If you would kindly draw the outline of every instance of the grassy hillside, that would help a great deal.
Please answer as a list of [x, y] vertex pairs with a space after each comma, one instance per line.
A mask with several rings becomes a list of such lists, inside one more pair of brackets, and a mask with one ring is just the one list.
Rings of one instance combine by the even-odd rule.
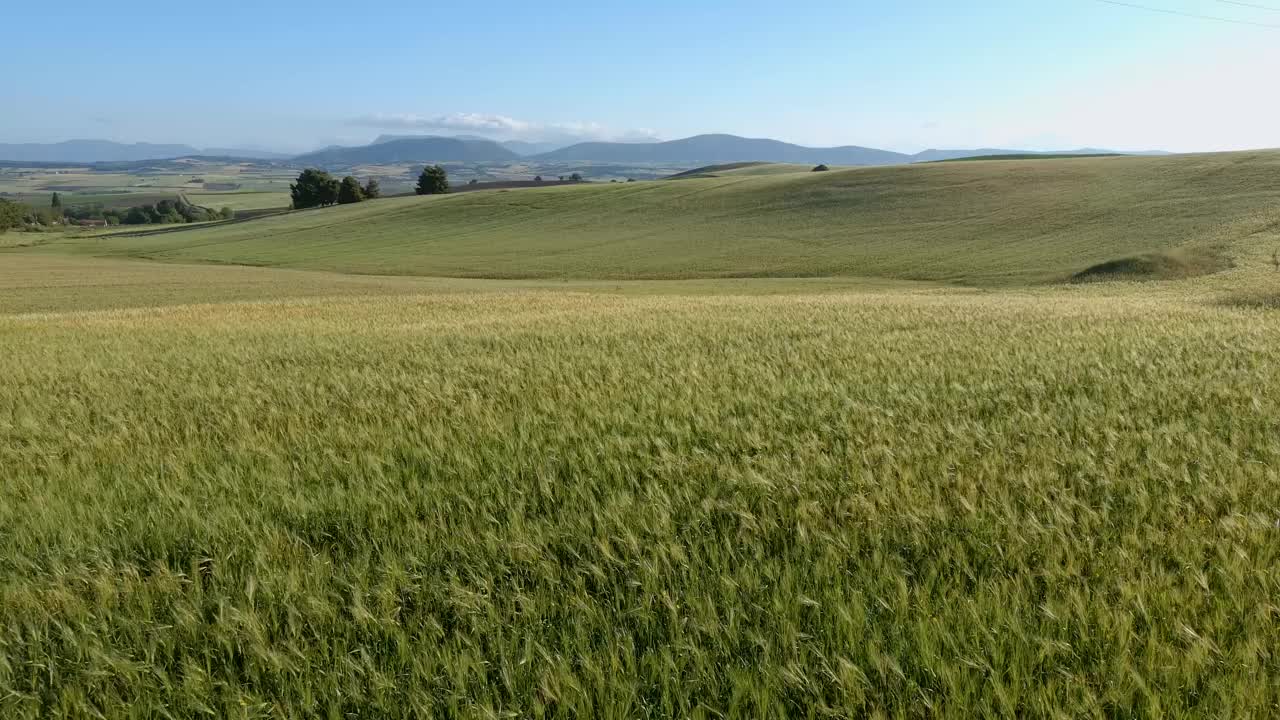
[[1031, 160], [1066, 159], [1120, 157], [1122, 153], [1009, 153], [1005, 154], [995, 154], [943, 159], [932, 162], [959, 162], [992, 161]]
[[1096, 265], [1188, 246], [1196, 250], [1217, 251], [1280, 220], [1280, 153], [1241, 153], [1167, 158], [1099, 158], [951, 163], [851, 170], [525, 190], [425, 198], [410, 197], [294, 214], [241, 224], [61, 248], [99, 254], [118, 254], [174, 261], [202, 261], [364, 273], [509, 278], [670, 278], [772, 276], [862, 276], [988, 284], [1024, 283], [1067, 279]]
[[812, 171], [814, 166], [795, 164], [759, 162], [741, 162], [706, 166], [675, 174], [665, 178], [669, 180], [720, 177], [729, 176], [772, 175]]

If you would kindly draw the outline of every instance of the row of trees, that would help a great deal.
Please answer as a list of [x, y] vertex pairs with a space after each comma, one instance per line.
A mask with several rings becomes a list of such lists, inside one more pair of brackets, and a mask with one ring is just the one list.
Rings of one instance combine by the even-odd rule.
[[61, 199], [56, 193], [50, 206], [58, 217], [81, 222], [85, 221], [100, 220], [109, 225], [172, 224], [202, 222], [234, 218], [234, 211], [228, 207], [217, 210], [194, 205], [181, 195], [174, 199], [124, 208], [106, 208], [100, 203], [77, 204], [63, 208]]
[[[318, 169], [305, 169], [290, 187], [292, 201], [294, 209], [302, 209], [331, 206], [337, 204], [350, 204], [381, 197], [380, 187], [376, 178], [370, 178], [363, 187], [355, 177], [349, 175], [339, 180], [325, 171]], [[448, 193], [450, 186], [446, 170], [438, 164], [424, 168], [419, 177], [415, 192], [420, 195]]]
[[27, 205], [0, 199], [0, 231], [22, 227], [48, 227], [70, 223], [82, 223], [86, 221], [98, 221], [107, 225], [125, 225], [191, 223], [234, 218], [234, 212], [229, 207], [218, 211], [194, 205], [181, 196], [176, 199], [126, 208], [106, 208], [100, 203], [79, 204], [64, 207], [61, 196], [55, 193], [48, 208], [37, 208]]
[[299, 176], [296, 182], [290, 185], [293, 208], [300, 209], [330, 206], [336, 204], [350, 204], [381, 197], [381, 191], [377, 179], [371, 178], [363, 187], [354, 176], [347, 176], [340, 180], [336, 179], [327, 172], [317, 169], [306, 169]]
[[[172, 224], [202, 222], [217, 220], [225, 220], [234, 218], [234, 211], [228, 206], [219, 211], [193, 205], [180, 196], [174, 200], [162, 200], [156, 203], [131, 207], [124, 210], [111, 209], [101, 210], [100, 217], [110, 224], [138, 225], [149, 224]], [[67, 216], [77, 219], [94, 219], [95, 209], [85, 210], [78, 207], [67, 210]]]
[[[296, 182], [289, 185], [294, 209], [302, 209], [331, 206], [335, 204], [350, 204], [380, 197], [380, 189], [376, 179], [371, 179], [363, 187], [354, 176], [347, 176], [339, 180], [327, 172], [319, 169], [306, 169], [299, 176]], [[450, 183], [446, 169], [438, 164], [424, 167], [415, 186], [415, 193], [419, 195], [430, 195], [449, 193]], [[582, 182], [583, 178], [578, 172], [568, 178], [574, 182]], [[539, 175], [534, 182], [542, 182], [543, 178]], [[566, 176], [558, 176], [562, 182]], [[476, 184], [477, 180], [472, 180], [470, 184]]]

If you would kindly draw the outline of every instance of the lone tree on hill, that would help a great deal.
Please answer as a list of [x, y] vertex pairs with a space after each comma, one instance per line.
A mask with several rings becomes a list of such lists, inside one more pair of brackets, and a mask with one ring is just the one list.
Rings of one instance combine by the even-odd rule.
[[381, 194], [380, 186], [376, 178], [370, 178], [362, 191], [364, 198], [369, 199], [375, 199], [380, 198]]
[[570, 177], [571, 181], [576, 182], [582, 182], [583, 178], [580, 173], [574, 172]]
[[358, 181], [352, 176], [345, 176], [341, 182], [337, 200], [338, 204], [351, 204], [360, 202], [364, 199], [363, 190]]
[[427, 195], [448, 193], [449, 183], [445, 169], [438, 165], [432, 165], [424, 168], [419, 178], [415, 192], [419, 195]]
[[290, 189], [294, 208], [299, 209], [330, 206], [337, 203], [341, 184], [327, 172], [316, 169], [306, 169], [299, 176], [297, 182], [290, 185]]
[[812, 172], [824, 172], [829, 171], [829, 167], [825, 164], [821, 164], [813, 168]]

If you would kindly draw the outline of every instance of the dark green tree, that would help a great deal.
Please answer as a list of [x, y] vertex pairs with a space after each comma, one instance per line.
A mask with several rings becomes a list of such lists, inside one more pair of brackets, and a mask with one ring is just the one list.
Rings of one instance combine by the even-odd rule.
[[306, 169], [299, 176], [297, 182], [291, 184], [290, 188], [294, 209], [302, 209], [328, 206], [337, 203], [340, 187], [340, 182], [325, 171], [317, 169]]
[[11, 228], [19, 227], [23, 224], [26, 211], [22, 205], [2, 199], [0, 199], [0, 234]]
[[569, 178], [574, 182], [582, 182], [583, 178], [580, 173], [574, 172]]
[[813, 168], [812, 172], [824, 172], [829, 171], [829, 167], [824, 164], [821, 164]]
[[425, 167], [420, 176], [415, 191], [418, 195], [427, 195], [448, 193], [449, 183], [445, 169], [437, 164], [432, 166]]
[[380, 186], [376, 178], [370, 178], [362, 191], [364, 198], [369, 199], [376, 199], [381, 197], [381, 193]]
[[151, 216], [143, 206], [130, 208], [121, 220], [123, 224], [131, 225], [148, 224], [152, 222]]
[[360, 202], [364, 199], [363, 194], [363, 189], [355, 177], [351, 176], [345, 176], [341, 182], [338, 194], [337, 202], [340, 204], [352, 204]]
[[51, 204], [51, 208], [56, 211], [60, 213], [63, 208], [62, 200], [58, 192], [54, 192], [52, 196]]
[[543, 182], [543, 179], [541, 175], [537, 175], [534, 179], [534, 182], [539, 183]]

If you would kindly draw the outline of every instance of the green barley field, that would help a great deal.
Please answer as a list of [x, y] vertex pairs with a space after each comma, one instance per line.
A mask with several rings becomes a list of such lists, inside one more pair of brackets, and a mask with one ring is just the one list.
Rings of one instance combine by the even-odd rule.
[[[1269, 262], [1280, 243], [1280, 154], [1240, 154], [1160, 159], [1097, 158], [778, 174], [393, 200], [144, 237], [71, 235], [0, 252], [0, 717], [959, 718], [1273, 717], [1280, 713], [1280, 275]], [[1132, 257], [1167, 260], [1117, 282], [1067, 282], [1087, 268]]]

